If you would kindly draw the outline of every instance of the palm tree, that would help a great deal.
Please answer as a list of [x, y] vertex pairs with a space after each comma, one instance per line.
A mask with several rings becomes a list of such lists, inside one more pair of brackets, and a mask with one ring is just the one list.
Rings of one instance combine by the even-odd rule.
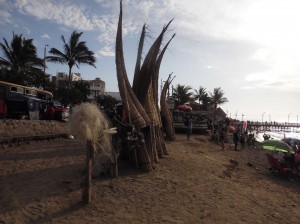
[[207, 88], [205, 88], [201, 86], [200, 85], [199, 90], [194, 89], [194, 100], [198, 100], [199, 102], [199, 106], [201, 101], [203, 105], [203, 99], [206, 94], [207, 96], [206, 89]]
[[205, 93], [202, 98], [201, 101], [202, 99], [202, 104], [203, 110], [207, 111], [209, 103], [211, 102], [211, 100], [207, 93]]
[[214, 89], [213, 93], [210, 93], [210, 101], [213, 106], [214, 116], [214, 120], [215, 118], [215, 113], [218, 105], [228, 102], [228, 100], [225, 96], [224, 98], [224, 93], [222, 89], [221, 91], [221, 87], [217, 87], [219, 88], [214, 88]]
[[83, 32], [77, 33], [79, 32], [74, 31], [71, 35], [68, 44], [65, 40], [64, 36], [62, 34], [61, 38], [64, 44], [63, 45], [63, 51], [61, 51], [55, 48], [51, 48], [49, 52], [52, 56], [47, 56], [47, 61], [57, 63], [64, 64], [68, 64], [69, 68], [68, 85], [69, 90], [70, 90], [71, 82], [71, 74], [73, 66], [76, 65], [78, 69], [80, 64], [87, 64], [95, 67], [96, 68], [95, 64], [96, 60], [94, 56], [94, 52], [90, 51], [86, 45], [86, 42], [82, 41], [79, 41], [80, 38], [83, 33]]
[[4, 57], [0, 57], [0, 67], [5, 70], [6, 70], [5, 81], [13, 82], [18, 84], [27, 85], [31, 85], [36, 82], [35, 77], [43, 71], [43, 59], [37, 57], [36, 48], [33, 43], [33, 39], [26, 39], [20, 35], [13, 34], [13, 38], [9, 45], [8, 41], [3, 37], [4, 43], [0, 43], [0, 48]]
[[192, 95], [192, 92], [188, 92], [192, 89], [190, 86], [186, 86], [178, 84], [174, 90], [173, 95], [173, 97], [175, 101], [178, 105], [175, 106], [177, 106], [185, 103], [189, 101]]

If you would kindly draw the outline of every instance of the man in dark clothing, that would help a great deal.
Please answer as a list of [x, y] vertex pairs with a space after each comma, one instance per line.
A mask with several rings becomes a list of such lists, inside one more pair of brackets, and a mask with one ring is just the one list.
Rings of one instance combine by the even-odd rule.
[[219, 137], [222, 150], [224, 150], [224, 146], [225, 136], [225, 130], [224, 129], [226, 128], [223, 128], [219, 130]]
[[237, 151], [238, 144], [239, 140], [239, 136], [237, 132], [236, 131], [233, 135], [233, 141], [235, 146], [234, 150]]
[[190, 140], [190, 137], [192, 133], [192, 118], [189, 116], [187, 116], [186, 119], [185, 124], [187, 127], [187, 140]]

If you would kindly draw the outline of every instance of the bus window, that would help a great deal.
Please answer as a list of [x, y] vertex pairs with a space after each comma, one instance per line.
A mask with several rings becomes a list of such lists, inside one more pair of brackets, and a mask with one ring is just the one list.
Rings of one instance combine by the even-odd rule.
[[53, 96], [52, 95], [51, 93], [41, 92], [37, 92], [37, 98], [44, 100], [51, 101]]
[[37, 96], [37, 91], [35, 90], [26, 89], [25, 92], [27, 95], [36, 96]]
[[38, 93], [37, 96], [39, 99], [46, 100], [46, 95], [43, 93]]
[[14, 92], [24, 94], [24, 88], [21, 87], [11, 86], [10, 89], [11, 92]]

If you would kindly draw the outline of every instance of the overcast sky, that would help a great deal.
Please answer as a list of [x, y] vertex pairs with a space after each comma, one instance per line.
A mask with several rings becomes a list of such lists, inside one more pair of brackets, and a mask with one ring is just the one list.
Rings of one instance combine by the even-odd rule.
[[[298, 112], [300, 121], [300, 105], [298, 101], [300, 93], [300, 1], [296, 0], [143, 0], [123, 0], [123, 42], [125, 54], [125, 60], [128, 76], [132, 80], [139, 36], [144, 23], [148, 24], [148, 37], [145, 47], [149, 47], [164, 25], [171, 19], [175, 18], [165, 39], [164, 44], [172, 34], [176, 32], [176, 36], [172, 41], [162, 63], [159, 77], [164, 81], [171, 72], [176, 76], [173, 82], [174, 87], [178, 84], [191, 86], [195, 90], [201, 86], [205, 87], [208, 92], [212, 92], [214, 88], [221, 87], [229, 101], [220, 107], [234, 118], [242, 119], [242, 113], [244, 120], [284, 121], [297, 122]], [[50, 47], [62, 49], [61, 34], [68, 40], [71, 33], [75, 30], [83, 32], [82, 40], [86, 41], [88, 46], [97, 56], [97, 68], [82, 66], [73, 72], [80, 72], [84, 80], [99, 77], [106, 82], [106, 91], [118, 91], [114, 54], [115, 40], [119, 10], [119, 0], [18, 0], [9, 1], [5, 0], [0, 0], [0, 37], [11, 41], [12, 33], [21, 34], [26, 38], [33, 38], [40, 57], [44, 57], [44, 49], [47, 44], [47, 53]], [[48, 63], [47, 73], [54, 75], [59, 71], [67, 72], [69, 67]]]

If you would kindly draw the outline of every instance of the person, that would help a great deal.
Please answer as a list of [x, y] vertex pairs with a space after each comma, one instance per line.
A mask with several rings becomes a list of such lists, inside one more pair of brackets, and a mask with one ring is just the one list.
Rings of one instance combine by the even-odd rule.
[[51, 101], [49, 101], [47, 105], [46, 112], [45, 111], [46, 119], [49, 120], [54, 120], [55, 118], [55, 114], [56, 108], [55, 110], [54, 103]]
[[244, 149], [245, 148], [246, 138], [246, 133], [242, 133], [240, 137], [241, 149]]
[[234, 150], [237, 151], [238, 144], [239, 140], [239, 137], [238, 132], [234, 132], [233, 137], [234, 146], [235, 146]]
[[187, 116], [186, 119], [185, 124], [187, 127], [187, 140], [190, 140], [190, 137], [192, 133], [192, 120], [190, 116]]
[[0, 117], [2, 117], [6, 116], [7, 112], [7, 106], [5, 100], [5, 92], [3, 88], [0, 88]]
[[220, 129], [219, 133], [219, 137], [222, 150], [224, 151], [224, 145], [225, 137], [225, 133], [224, 129], [226, 128], [221, 128], [223, 129]]
[[293, 147], [292, 148], [296, 154], [299, 152], [299, 142], [296, 142], [295, 140]]
[[269, 134], [265, 134], [265, 132], [263, 136], [264, 140], [269, 140], [270, 139], [270, 135]]
[[254, 132], [253, 134], [251, 133], [250, 132], [247, 138], [247, 144], [250, 149], [251, 145], [254, 145], [255, 140], [254, 136]]
[[216, 142], [214, 143], [219, 144], [219, 132], [218, 134], [216, 129], [214, 129], [212, 134], [211, 135], [211, 142]]

